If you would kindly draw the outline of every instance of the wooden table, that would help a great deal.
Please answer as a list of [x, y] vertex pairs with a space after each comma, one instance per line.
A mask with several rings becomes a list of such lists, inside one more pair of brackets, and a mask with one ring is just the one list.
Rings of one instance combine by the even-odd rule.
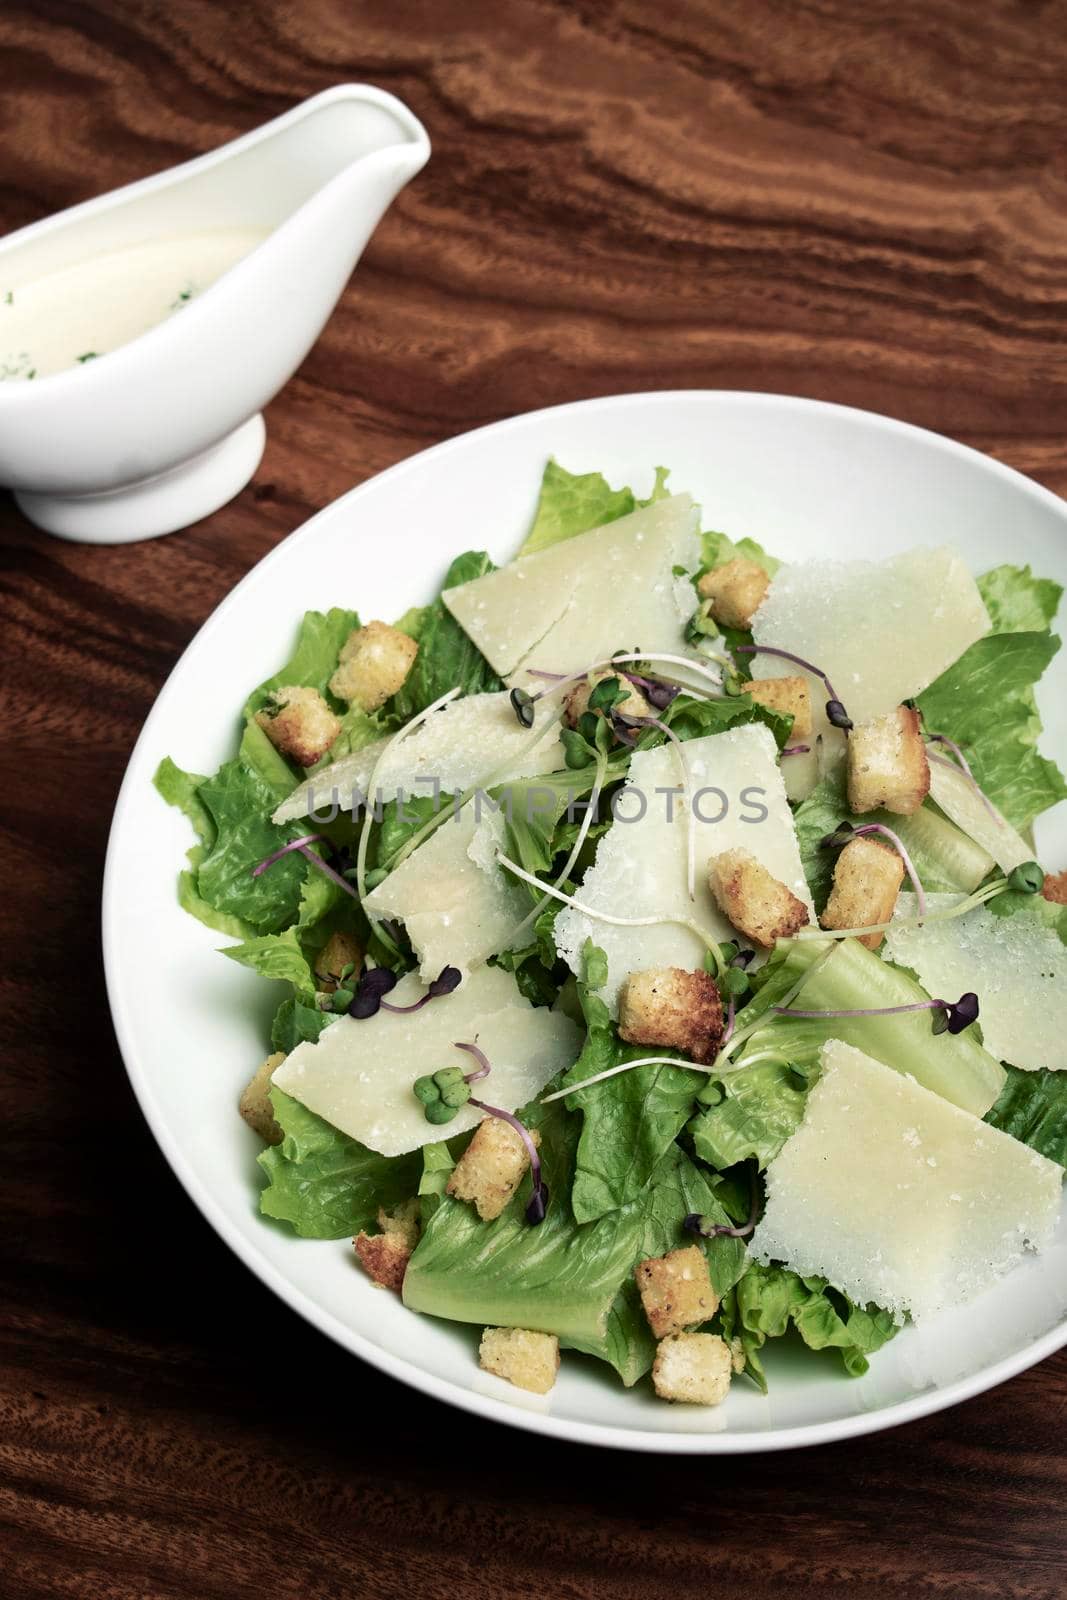
[[210, 1232], [162, 1161], [133, 1102], [109, 1026], [96, 933], [101, 867], [111, 809], [129, 749], [161, 683], [197, 626], [249, 567], [310, 513], [380, 469], [445, 436], [527, 408], [614, 391], [686, 386], [782, 390], [866, 406], [952, 433], [1067, 493], [1067, 9], [1057, 0], [582, 0], [303, 0], [299, 5], [10, 0], [0, 15], [0, 231], [211, 148], [339, 79], [370, 79], [405, 98], [431, 130], [433, 161], [388, 214], [320, 344], [268, 413], [269, 447], [253, 485], [205, 524], [161, 542], [108, 550], [58, 543], [3, 504], [3, 1049], [0, 1101], [0, 1596], [100, 1600], [372, 1597], [830, 1596], [1045, 1597], [1067, 1595], [1067, 1356], [1058, 1356], [987, 1397], [883, 1437], [777, 1458], [657, 1461], [564, 1447], [477, 1422], [399, 1387], [337, 1350], [273, 1299]]

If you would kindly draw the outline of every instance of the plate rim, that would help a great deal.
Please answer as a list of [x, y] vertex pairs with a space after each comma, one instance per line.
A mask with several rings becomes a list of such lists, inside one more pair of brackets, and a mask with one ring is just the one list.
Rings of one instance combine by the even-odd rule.
[[553, 417], [562, 420], [576, 411], [611, 410], [635, 404], [664, 405], [681, 403], [766, 405], [859, 419], [919, 439], [1009, 483], [1055, 513], [1067, 527], [1067, 502], [1017, 469], [951, 437], [883, 413], [815, 398], [756, 390], [710, 389], [666, 389], [616, 393], [557, 404], [501, 418], [455, 435], [408, 455], [331, 500], [293, 529], [253, 565], [221, 599], [187, 643], [157, 693], [126, 762], [109, 829], [102, 884], [101, 927], [106, 992], [118, 1048], [133, 1094], [155, 1141], [179, 1183], [210, 1226], [249, 1271], [314, 1328], [387, 1375], [432, 1398], [479, 1417], [570, 1443], [667, 1455], [738, 1455], [805, 1448], [878, 1433], [941, 1411], [986, 1392], [1035, 1365], [1067, 1345], [1067, 1317], [1026, 1346], [973, 1374], [942, 1386], [930, 1386], [905, 1401], [848, 1416], [749, 1433], [674, 1433], [580, 1421], [526, 1409], [429, 1373], [415, 1362], [375, 1345], [304, 1292], [243, 1235], [192, 1168], [170, 1130], [138, 1059], [124, 997], [118, 957], [116, 860], [120, 833], [134, 802], [138, 761], [170, 699], [183, 664], [207, 631], [220, 627], [252, 578], [286, 551], [312, 537], [317, 522], [380, 483], [491, 434], [499, 435]]

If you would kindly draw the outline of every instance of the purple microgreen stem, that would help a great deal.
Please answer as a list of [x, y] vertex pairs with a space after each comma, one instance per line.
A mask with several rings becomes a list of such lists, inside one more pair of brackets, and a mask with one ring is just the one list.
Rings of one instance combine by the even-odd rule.
[[540, 1156], [537, 1146], [524, 1124], [512, 1113], [488, 1104], [472, 1096], [468, 1103], [488, 1115], [508, 1123], [519, 1135], [528, 1153], [533, 1184], [533, 1193], [526, 1209], [527, 1220], [533, 1225], [544, 1221], [549, 1199], [547, 1187], [543, 1181]]
[[383, 999], [380, 1003], [382, 1008], [398, 1014], [415, 1012], [421, 1009], [432, 1000], [453, 992], [460, 984], [462, 976], [458, 968], [446, 966], [437, 977], [429, 985], [424, 995], [409, 1005], [396, 1005]]
[[793, 756], [805, 753], [810, 753], [811, 748], [809, 745], [801, 744], [799, 745], [786, 747], [782, 749], [781, 756], [786, 757]]
[[853, 725], [827, 674], [811, 662], [789, 651], [778, 648], [755, 644], [751, 645], [740, 645], [735, 648], [735, 654], [764, 654], [788, 661], [817, 677], [823, 682], [829, 696], [826, 706], [826, 715], [833, 726], [850, 730]]
[[939, 1011], [945, 1013], [949, 1033], [960, 1033], [976, 1019], [979, 1013], [979, 1002], [976, 994], [967, 991], [956, 1003], [939, 998], [903, 1005], [875, 1008], [829, 1009], [808, 1010], [798, 1009], [787, 1006], [771, 1006], [770, 1011], [775, 1015], [801, 1019], [848, 1018], [899, 1015], [924, 1011]]
[[491, 1064], [484, 1052], [473, 1042], [454, 1041], [454, 1047], [469, 1053], [479, 1062], [478, 1070], [465, 1075], [465, 1082], [469, 1084], [479, 1081], [490, 1074]]
[[329, 842], [323, 834], [310, 834], [289, 842], [256, 865], [252, 870], [251, 875], [256, 878], [283, 857], [292, 852], [298, 852], [313, 866], [353, 898], [358, 898], [357, 891], [337, 872], [309, 847], [316, 842]]
[[960, 773], [974, 790], [992, 819], [1000, 826], [1004, 826], [1004, 820], [976, 781], [970, 768], [958, 747], [941, 735], [931, 737], [931, 743], [935, 739], [956, 751], [960, 764], [927, 749], [928, 760], [932, 761], [938, 765]]
[[888, 839], [897, 851], [903, 863], [916, 897], [918, 920], [922, 921], [926, 915], [926, 897], [920, 878], [903, 841], [896, 832], [887, 826], [879, 823], [868, 823], [854, 828], [853, 837], [878, 833]]

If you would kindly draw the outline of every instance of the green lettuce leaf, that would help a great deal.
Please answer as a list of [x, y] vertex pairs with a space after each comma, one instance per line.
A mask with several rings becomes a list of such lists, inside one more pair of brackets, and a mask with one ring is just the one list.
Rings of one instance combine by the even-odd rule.
[[280, 934], [258, 936], [237, 945], [225, 947], [221, 952], [230, 959], [270, 979], [289, 982], [299, 998], [307, 1002], [313, 999], [316, 986], [313, 972], [298, 939], [295, 925]]
[[701, 572], [723, 565], [736, 557], [743, 557], [756, 563], [773, 577], [783, 563], [771, 556], [755, 540], [745, 537], [735, 542], [722, 532], [708, 531], [701, 534], [703, 558]]
[[[637, 1199], [590, 1224], [579, 1225], [569, 1202], [579, 1135], [579, 1119], [559, 1103], [527, 1106], [520, 1114], [526, 1126], [540, 1130], [543, 1173], [551, 1198], [545, 1221], [533, 1228], [523, 1214], [532, 1188], [528, 1177], [500, 1218], [483, 1223], [470, 1205], [445, 1197], [432, 1212], [405, 1274], [403, 1300], [412, 1310], [485, 1326], [516, 1326], [557, 1334], [565, 1345], [611, 1363], [627, 1383], [635, 1382], [649, 1366], [655, 1349], [632, 1287], [632, 1270], [639, 1260], [692, 1241], [681, 1226], [690, 1210], [726, 1221], [726, 1215], [709, 1183], [677, 1147], [668, 1152], [656, 1176]], [[713, 1280], [722, 1293], [741, 1271], [744, 1253], [737, 1240], [716, 1240], [708, 1253]]]
[[[691, 1115], [694, 1099], [706, 1078], [678, 1057], [679, 1066], [643, 1066], [567, 1097], [568, 1108], [582, 1112], [582, 1132], [578, 1147], [571, 1202], [578, 1223], [591, 1222], [637, 1198]], [[561, 1081], [569, 1088], [609, 1068], [650, 1055], [677, 1053], [622, 1043], [613, 1028], [592, 1028], [579, 1059]]]
[[1003, 1092], [984, 1120], [1062, 1166], [1067, 1167], [1067, 1072], [1025, 1071], [1009, 1066]]
[[286, 686], [312, 687], [326, 695], [328, 681], [336, 668], [340, 651], [350, 633], [360, 625], [358, 616], [353, 610], [333, 608], [325, 614], [314, 610], [306, 612], [300, 625], [296, 643], [289, 659], [281, 668], [253, 690], [245, 705], [244, 716], [248, 719], [267, 705], [274, 690]]
[[992, 634], [971, 645], [961, 658], [917, 698], [929, 731], [946, 734], [965, 749], [977, 782], [1015, 827], [1024, 831], [1041, 812], [1067, 796], [1067, 784], [1054, 763], [1039, 753], [1035, 745], [1041, 728], [1032, 690], [1059, 648], [1060, 640], [1044, 631]]
[[253, 936], [256, 930], [242, 917], [217, 909], [200, 895], [198, 883], [198, 873], [207, 848], [213, 845], [217, 837], [217, 828], [210, 812], [200, 799], [199, 788], [207, 779], [178, 768], [171, 758], [165, 757], [154, 775], [153, 783], [163, 799], [184, 813], [194, 828], [198, 841], [187, 853], [187, 867], [178, 874], [178, 899], [182, 909], [213, 930], [243, 940]]
[[307, 1004], [296, 995], [283, 1001], [276, 1014], [272, 1024], [271, 1037], [272, 1050], [287, 1054], [299, 1044], [306, 1041], [315, 1042], [325, 1027], [336, 1019], [333, 1013], [320, 1011], [317, 1006]]
[[350, 1237], [375, 1222], [379, 1206], [389, 1210], [415, 1194], [421, 1174], [421, 1152], [386, 1159], [339, 1131], [275, 1087], [269, 1092], [275, 1116], [285, 1135], [281, 1145], [268, 1147], [258, 1158], [268, 1182], [259, 1199], [263, 1215], [288, 1222], [301, 1237], [327, 1239]]
[[746, 1370], [764, 1393], [767, 1387], [760, 1353], [767, 1340], [782, 1337], [792, 1325], [811, 1350], [838, 1349], [848, 1375], [859, 1377], [868, 1371], [868, 1358], [900, 1331], [891, 1314], [875, 1306], [858, 1307], [819, 1277], [803, 1278], [785, 1268], [750, 1262], [732, 1294], [725, 1299], [722, 1309], [722, 1325], [725, 1338], [739, 1337], [746, 1357]]
[[1061, 586], [1052, 580], [1034, 577], [1028, 565], [1022, 568], [1003, 564], [977, 579], [977, 585], [988, 612], [995, 633], [1015, 633], [1040, 632], [1050, 627], [1055, 617], [1063, 591]]
[[[551, 458], [544, 471], [538, 504], [532, 527], [519, 552], [522, 557], [632, 513], [639, 505], [629, 487], [613, 491], [602, 475], [595, 472], [578, 475], [570, 473]], [[657, 469], [657, 490], [661, 487], [666, 474], [663, 469]]]
[[[464, 694], [498, 691], [503, 686], [485, 659], [444, 605], [439, 597], [432, 604], [403, 619], [420, 647], [406, 682], [382, 711], [391, 726], [403, 725], [450, 689], [459, 686]], [[494, 570], [493, 564], [486, 553], [474, 551], [458, 556], [450, 565], [442, 588], [455, 587]]]
[[687, 1124], [696, 1156], [718, 1170], [726, 1169], [753, 1157], [762, 1171], [775, 1157], [800, 1124], [814, 1069], [794, 1067], [781, 1060], [755, 1061], [741, 1071], [708, 1081], [700, 1096], [706, 1107]]

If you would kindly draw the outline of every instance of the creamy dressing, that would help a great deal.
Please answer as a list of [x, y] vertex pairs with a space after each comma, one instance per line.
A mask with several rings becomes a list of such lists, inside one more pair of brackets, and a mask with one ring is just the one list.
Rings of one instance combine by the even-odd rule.
[[267, 229], [233, 228], [186, 234], [102, 254], [21, 285], [5, 285], [0, 260], [0, 381], [40, 378], [92, 361], [134, 340], [184, 308], [265, 238]]

